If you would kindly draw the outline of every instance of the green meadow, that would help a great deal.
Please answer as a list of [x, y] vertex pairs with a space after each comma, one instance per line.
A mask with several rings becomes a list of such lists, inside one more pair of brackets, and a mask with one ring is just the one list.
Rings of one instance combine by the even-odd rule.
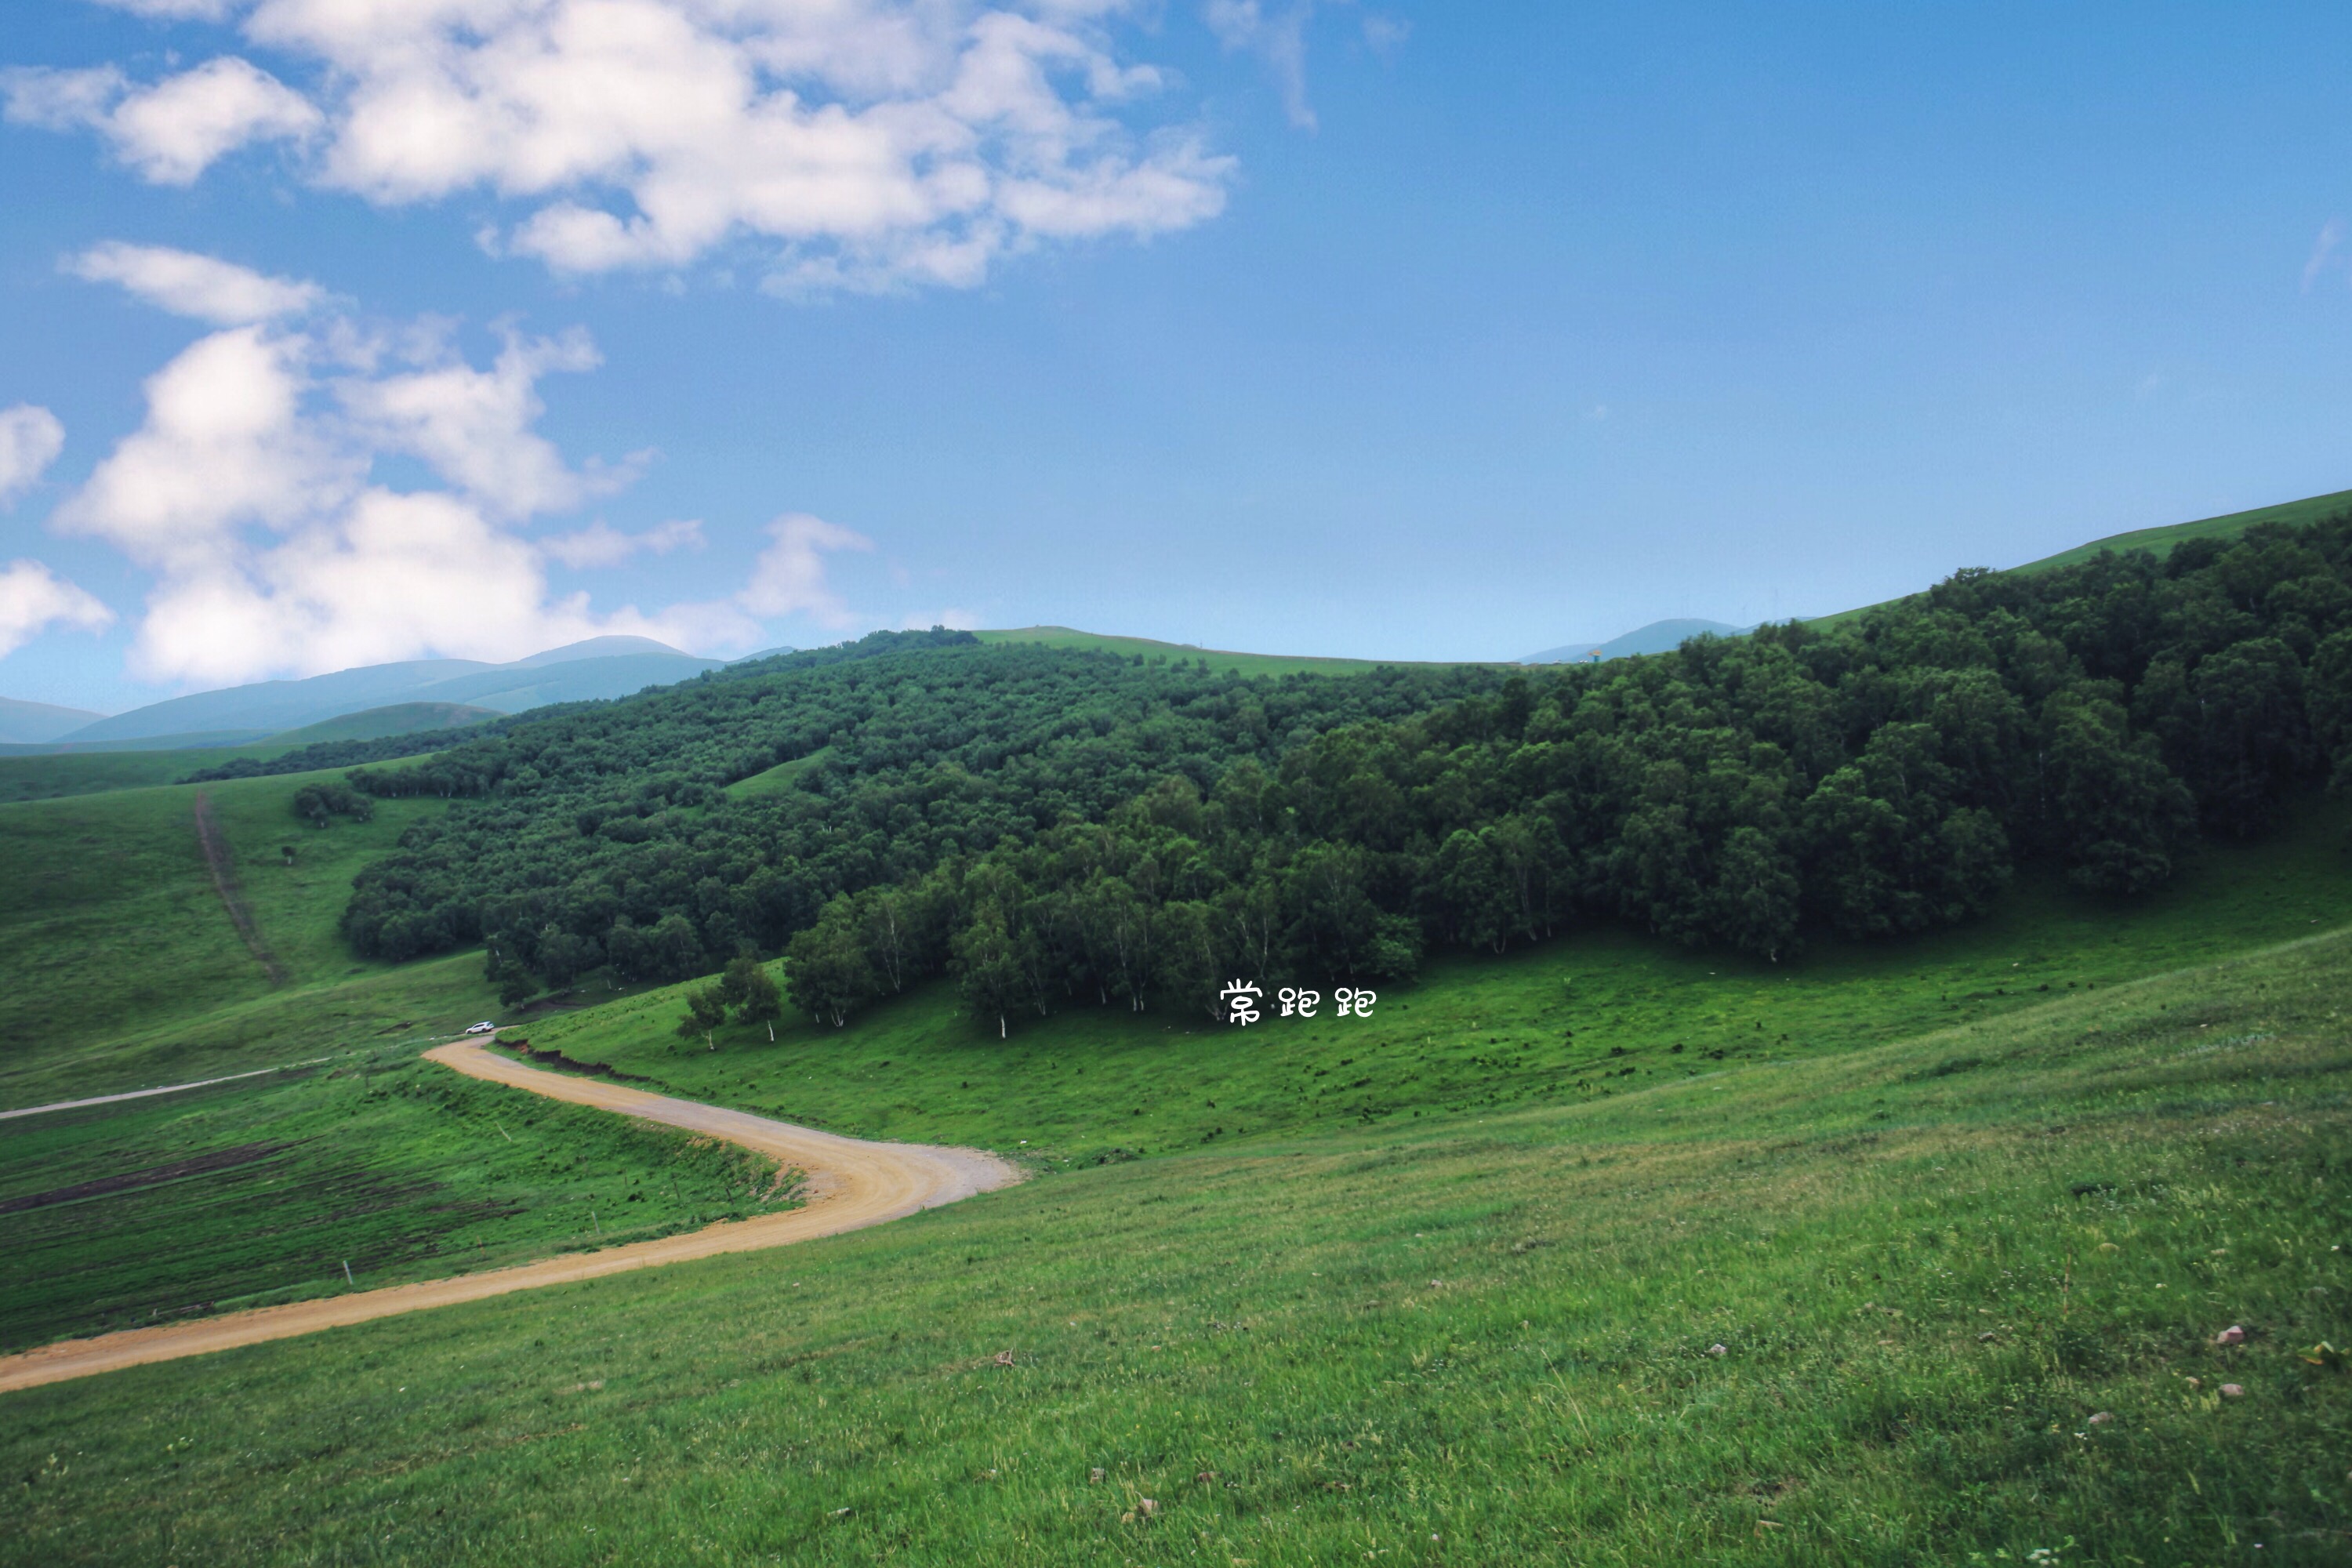
[[295, 1071], [179, 1094], [0, 1123], [0, 1351], [142, 1323], [479, 1269], [562, 1251], [637, 1240], [771, 1209], [782, 1199], [772, 1162], [678, 1131], [467, 1080], [395, 1044]]
[[188, 750], [136, 751], [131, 750], [31, 754], [0, 754], [0, 805], [168, 784], [197, 769], [215, 766], [236, 759], [268, 760], [289, 750], [294, 742], [271, 741], [250, 745]]
[[1708, 1065], [1581, 1103], [1495, 1106], [1084, 1167], [874, 1230], [802, 1247], [551, 1289], [9, 1395], [0, 1464], [14, 1490], [0, 1563], [2339, 1563], [2352, 1541], [2352, 1381], [2331, 1349], [2352, 1338], [2346, 1083], [2352, 935], [2330, 934], [2202, 967], [2049, 996], [1892, 1043]]
[[982, 643], [1025, 643], [1060, 648], [1171, 658], [1185, 663], [1201, 662], [1215, 672], [1234, 671], [1245, 678], [1297, 674], [1342, 675], [1358, 674], [1401, 662], [1310, 656], [1267, 655], [1213, 649], [1137, 637], [1085, 632], [1059, 626], [1036, 626], [1024, 628], [978, 632], [976, 636]]
[[461, 1028], [493, 1005], [477, 954], [398, 968], [353, 960], [336, 930], [354, 872], [392, 847], [406, 826], [443, 809], [439, 801], [385, 801], [371, 821], [315, 829], [291, 815], [293, 793], [320, 775], [293, 774], [202, 786], [257, 933], [288, 978], [277, 985], [230, 921], [197, 841], [194, 786], [162, 786], [0, 805], [0, 951], [7, 954], [8, 984], [0, 987], [0, 1106], [22, 1106], [270, 1066], [379, 1038], [387, 1031]]
[[[863, 1135], [995, 1146], [1035, 1173], [1024, 1186], [833, 1240], [542, 1291], [11, 1394], [0, 1401], [0, 1475], [14, 1489], [0, 1563], [2340, 1563], [2352, 1550], [2352, 1385], [2332, 1347], [2351, 1344], [2346, 1004], [2352, 988], [2352, 804], [2311, 799], [2270, 839], [2207, 849], [2172, 888], [2125, 906], [2028, 877], [1987, 920], [1925, 936], [1750, 963], [1603, 926], [1500, 957], [1444, 957], [1358, 1017], [1269, 1016], [1252, 1028], [1080, 1005], [995, 1039], [933, 985], [828, 1029], [800, 1018], [680, 1039], [681, 988], [579, 995], [509, 1030], [678, 1093]], [[657, 1234], [779, 1201], [760, 1162], [597, 1112], [457, 1078], [415, 1052], [494, 1006], [476, 952], [399, 967], [353, 963], [333, 930], [352, 872], [438, 802], [382, 802], [373, 822], [308, 828], [289, 809], [304, 775], [205, 786], [256, 931], [288, 978], [275, 985], [228, 918], [197, 847], [188, 786], [0, 806], [0, 939], [12, 955], [0, 1091], [14, 1105], [296, 1062], [297, 1069], [180, 1095], [0, 1122], [0, 1346], [459, 1271]]]

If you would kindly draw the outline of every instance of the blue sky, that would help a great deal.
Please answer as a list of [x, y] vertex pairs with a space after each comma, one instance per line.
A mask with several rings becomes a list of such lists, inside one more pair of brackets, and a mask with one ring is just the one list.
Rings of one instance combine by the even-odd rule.
[[2352, 15], [2322, 6], [1488, 5], [788, 0], [152, 0], [107, 5], [17, 5], [0, 47], [0, 695], [112, 710], [179, 690], [431, 653], [506, 658], [578, 635], [631, 629], [714, 654], [830, 641], [879, 626], [1062, 624], [1222, 647], [1412, 658], [1505, 658], [1677, 615], [1738, 622], [1828, 612], [2116, 531], [2351, 487], [2352, 131], [2340, 109]]

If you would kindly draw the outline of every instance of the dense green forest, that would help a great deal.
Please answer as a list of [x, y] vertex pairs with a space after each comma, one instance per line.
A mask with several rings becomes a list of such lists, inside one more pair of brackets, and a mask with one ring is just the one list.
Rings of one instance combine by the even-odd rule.
[[[518, 994], [599, 969], [660, 980], [714, 971], [740, 948], [788, 949], [794, 1005], [838, 1023], [866, 1002], [942, 972], [956, 975], [975, 1015], [1000, 1026], [1075, 1004], [1214, 1010], [1223, 982], [1309, 985], [1406, 977], [1432, 944], [1499, 950], [1596, 918], [1780, 961], [1814, 931], [1864, 937], [1925, 930], [1979, 914], [2023, 862], [2053, 864], [2083, 886], [2124, 898], [2163, 883], [2202, 835], [2258, 835], [2290, 796], [2352, 766], [2352, 519], [2026, 574], [1969, 572], [1826, 633], [1794, 624], [1607, 665], [1246, 680], [1184, 665], [966, 643], [955, 634], [888, 636], [529, 725], [411, 769], [354, 773], [362, 790], [472, 796], [361, 878], [345, 927], [362, 952], [395, 957], [482, 939]], [[794, 761], [805, 763], [788, 791], [736, 801], [727, 785]]]
[[[1500, 684], [1500, 671], [1423, 669], [1249, 681], [1198, 664], [1018, 645], [985, 647], [963, 632], [888, 634], [708, 675], [657, 693], [566, 710], [407, 767], [355, 769], [351, 784], [377, 797], [436, 794], [457, 801], [446, 818], [407, 834], [399, 853], [361, 875], [343, 927], [362, 954], [397, 959], [487, 940], [494, 975], [520, 988], [565, 984], [603, 966], [631, 978], [674, 980], [717, 970], [745, 945], [772, 952], [840, 893], [910, 879], [1068, 821], [1097, 818], [1171, 773], [1208, 787], [1242, 758], [1269, 763], [1328, 728], [1407, 715]], [[730, 795], [728, 786], [797, 763], [794, 788]]]

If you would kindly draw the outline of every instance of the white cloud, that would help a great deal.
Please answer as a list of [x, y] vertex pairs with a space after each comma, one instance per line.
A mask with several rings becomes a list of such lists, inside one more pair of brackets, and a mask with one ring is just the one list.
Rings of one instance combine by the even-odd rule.
[[767, 527], [772, 542], [758, 559], [749, 582], [737, 596], [737, 604], [752, 615], [769, 618], [804, 613], [826, 626], [844, 627], [857, 620], [826, 582], [824, 553], [839, 551], [871, 552], [875, 547], [871, 540], [855, 531], [806, 514], [794, 513], [777, 518]]
[[1297, 0], [1270, 13], [1261, 0], [1208, 0], [1203, 13], [1212, 30], [1228, 50], [1259, 55], [1272, 69], [1284, 96], [1286, 110], [1293, 123], [1310, 131], [1316, 127], [1316, 116], [1307, 101], [1305, 73], [1305, 30], [1314, 10], [1314, 0]]
[[540, 540], [540, 548], [549, 556], [573, 569], [615, 566], [640, 552], [664, 556], [681, 547], [702, 549], [706, 542], [699, 520], [671, 520], [644, 532], [632, 534], [617, 531], [600, 520], [584, 529]]
[[[491, 234], [492, 245], [571, 273], [681, 266], [747, 237], [768, 253], [776, 289], [971, 285], [1001, 257], [1045, 239], [1149, 235], [1195, 226], [1221, 212], [1233, 164], [1190, 135], [1137, 126], [1138, 106], [1165, 86], [1160, 70], [1120, 58], [1113, 26], [1147, 0], [1038, 0], [1006, 9], [968, 0], [275, 0], [236, 6], [191, 0], [135, 0], [146, 9], [236, 15], [249, 46], [286, 56], [323, 80], [317, 104], [234, 57], [137, 91], [118, 70], [22, 73], [9, 85], [11, 115], [35, 124], [96, 127], [152, 179], [184, 182], [229, 149], [267, 136], [316, 138], [313, 178], [390, 205], [482, 190], [529, 207]], [[1265, 24], [1266, 50], [1278, 55], [1304, 13]]]
[[17, 69], [0, 79], [8, 120], [56, 129], [89, 128], [102, 134], [121, 158], [154, 184], [190, 185], [217, 159], [255, 142], [304, 138], [324, 123], [319, 110], [299, 93], [240, 57], [226, 56], [137, 90], [113, 66], [78, 70]]
[[313, 283], [268, 276], [222, 259], [163, 247], [142, 247], [111, 240], [66, 260], [66, 270], [87, 280], [116, 283], [144, 300], [173, 313], [223, 326], [252, 324], [305, 312], [322, 303], [325, 292]]
[[229, 551], [247, 524], [289, 530], [343, 505], [364, 480], [371, 457], [323, 424], [305, 404], [315, 401], [311, 342], [249, 325], [215, 333], [198, 341], [146, 381], [147, 420], [101, 461], [86, 484], [58, 509], [52, 524], [65, 531], [104, 538], [142, 564], [175, 574], [200, 571]]
[[62, 624], [95, 630], [111, 622], [113, 614], [93, 596], [70, 583], [58, 579], [40, 562], [20, 558], [0, 568], [0, 658], [8, 655], [52, 625]]
[[588, 497], [622, 488], [640, 471], [643, 455], [610, 469], [596, 466], [579, 473], [568, 468], [554, 446], [531, 429], [544, 408], [535, 388], [540, 377], [551, 372], [585, 372], [601, 362], [586, 333], [575, 331], [549, 339], [527, 339], [510, 331], [492, 369], [481, 372], [446, 352], [432, 353], [428, 363], [405, 374], [345, 379], [336, 389], [345, 408], [378, 450], [402, 452], [422, 460], [447, 480], [509, 519], [571, 509]]
[[[681, 646], [744, 650], [772, 640], [761, 619], [802, 615], [831, 628], [859, 622], [826, 581], [826, 554], [874, 549], [863, 535], [804, 514], [777, 518], [744, 588], [730, 599], [598, 614], [584, 595], [552, 595], [546, 576], [551, 561], [583, 568], [704, 545], [700, 522], [677, 519], [632, 535], [602, 522], [533, 542], [520, 526], [626, 481], [636, 464], [572, 466], [539, 431], [541, 376], [592, 369], [598, 355], [584, 333], [532, 339], [509, 329], [493, 364], [479, 369], [455, 350], [446, 323], [425, 322], [403, 332], [370, 332], [338, 314], [299, 328], [267, 321], [226, 327], [200, 337], [145, 382], [146, 415], [50, 517], [57, 531], [106, 541], [157, 578], [130, 653], [133, 672], [151, 679], [215, 684], [437, 654], [504, 659], [605, 633], [637, 633]], [[97, 602], [46, 575], [10, 580], [9, 626], [104, 616]], [[0, 415], [0, 432], [22, 426], [28, 474], [55, 452], [54, 422], [41, 410]], [[146, 271], [126, 265], [92, 271], [152, 296]], [[432, 480], [403, 488], [386, 459], [413, 459]], [[182, 265], [180, 275], [222, 276]]]
[[2346, 231], [2346, 222], [2341, 217], [2329, 219], [2320, 230], [2302, 273], [2302, 290], [2307, 293], [2326, 268], [2331, 258], [2344, 238]]
[[5, 505], [37, 480], [63, 448], [64, 426], [48, 409], [33, 404], [21, 404], [0, 411], [0, 505]]

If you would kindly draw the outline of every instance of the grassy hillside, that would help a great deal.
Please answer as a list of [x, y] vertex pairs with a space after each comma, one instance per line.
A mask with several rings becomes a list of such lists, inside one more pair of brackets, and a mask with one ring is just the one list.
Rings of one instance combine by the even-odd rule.
[[1486, 1107], [1582, 1101], [1715, 1070], [1723, 1062], [1791, 1061], [1917, 1035], [1956, 1021], [1998, 1018], [2074, 991], [2107, 986], [2352, 921], [2352, 803], [2312, 802], [2290, 830], [2259, 845], [2214, 849], [2172, 889], [2126, 906], [2077, 893], [2053, 879], [2020, 889], [1988, 920], [1906, 941], [1821, 944], [1799, 963], [1773, 965], [1601, 927], [1497, 960], [1458, 956], [1433, 963], [1418, 985], [1384, 990], [1370, 1018], [1339, 1018], [1328, 994], [1313, 1021], [1272, 1016], [1247, 1029], [1221, 1028], [1186, 1016], [1086, 1006], [1020, 1024], [1007, 1044], [971, 1021], [944, 985], [915, 991], [836, 1029], [795, 1016], [775, 1028], [737, 1024], [717, 1032], [715, 1054], [674, 1036], [686, 986], [658, 988], [532, 1025], [532, 1044], [646, 1077], [669, 1091], [866, 1136], [1014, 1148], [1024, 1139], [1034, 1158], [1077, 1163], [1265, 1135], [1410, 1121]]
[[467, 726], [506, 716], [499, 710], [454, 702], [409, 702], [381, 707], [344, 715], [279, 733], [271, 739], [289, 747], [333, 741], [373, 740]]
[[[2007, 570], [2023, 574], [2041, 574], [2089, 561], [2104, 551], [2144, 550], [2167, 556], [2176, 545], [2192, 539], [2234, 539], [2256, 524], [2268, 522], [2305, 526], [2352, 510], [2352, 489], [2182, 523], [2147, 528], [2108, 536]], [[1810, 619], [1807, 624], [1825, 630], [1859, 619], [1872, 611], [1901, 600], [1893, 600]]]
[[199, 768], [213, 767], [241, 757], [266, 761], [291, 749], [291, 743], [272, 741], [237, 747], [150, 751], [117, 750], [0, 756], [0, 805], [167, 784]]
[[1040, 626], [1009, 630], [984, 631], [975, 634], [983, 644], [1025, 643], [1062, 648], [1171, 658], [1186, 663], [1203, 661], [1215, 672], [1235, 671], [1245, 678], [1295, 674], [1348, 675], [1412, 662], [1240, 653], [1131, 637], [1091, 633], [1055, 626]]
[[[458, 1026], [488, 1005], [478, 956], [399, 970], [352, 961], [336, 929], [355, 870], [385, 852], [407, 826], [444, 809], [434, 800], [384, 802], [372, 822], [314, 830], [290, 814], [292, 794], [313, 775], [294, 774], [213, 784], [136, 789], [0, 806], [0, 949], [8, 952], [10, 983], [0, 994], [0, 1104], [16, 1105], [221, 1072], [318, 1054], [325, 1042], [420, 1016]], [[231, 921], [198, 846], [194, 812], [200, 792], [208, 802], [257, 931], [289, 981], [277, 987]]]
[[2352, 489], [2193, 521], [2132, 531], [2106, 537], [2014, 568], [2020, 572], [2039, 573], [2074, 564], [2091, 559], [2104, 550], [2147, 550], [2163, 555], [2183, 542], [2201, 538], [2231, 539], [2259, 523], [2305, 524], [2352, 510]]
[[1580, 1105], [1485, 1110], [1095, 1167], [809, 1247], [603, 1280], [10, 1395], [0, 1464], [17, 1488], [0, 1563], [2125, 1563], [2341, 1562], [2352, 1519], [2342, 1447], [2352, 1383], [2315, 1344], [2347, 1341], [2347, 994], [2352, 938], [2336, 934], [2211, 967], [2074, 994], [1883, 1047], [1717, 1065]]
[[172, 1096], [0, 1123], [0, 1351], [172, 1317], [346, 1291], [372, 1288], [655, 1237], [777, 1206], [773, 1163], [669, 1130], [475, 1083], [415, 1058], [414, 1047], [387, 1043], [303, 1071]]

